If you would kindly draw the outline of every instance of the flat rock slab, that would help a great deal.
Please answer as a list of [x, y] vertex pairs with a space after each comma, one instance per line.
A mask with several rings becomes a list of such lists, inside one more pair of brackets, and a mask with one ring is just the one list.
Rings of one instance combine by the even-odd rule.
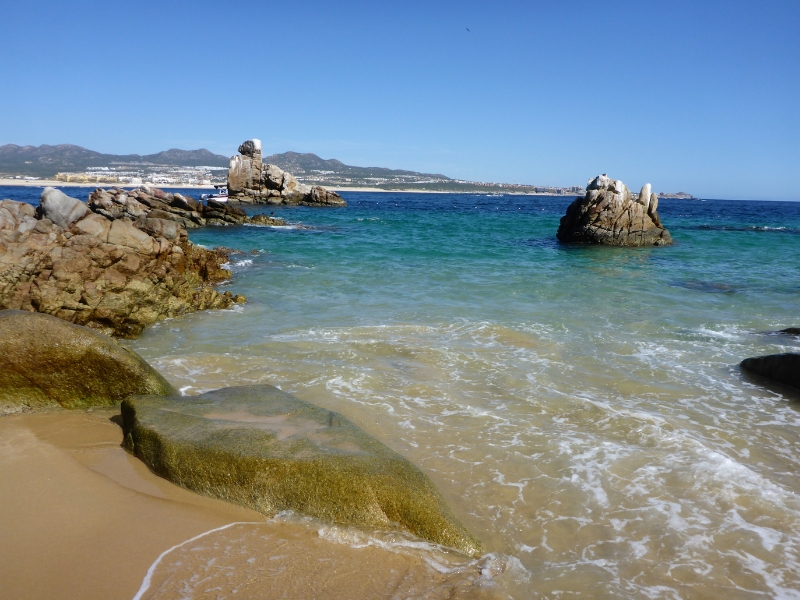
[[14, 310], [1, 310], [0, 315], [0, 415], [25, 410], [56, 407], [73, 408], [114, 404], [131, 394], [150, 394], [169, 395], [177, 393], [173, 387], [154, 369], [139, 356], [108, 336], [83, 326], [75, 325], [50, 315]]
[[385, 529], [399, 528], [469, 555], [480, 555], [482, 546], [453, 515], [431, 480], [410, 462], [375, 439], [340, 414], [316, 407], [270, 385], [225, 388], [193, 397], [131, 396], [122, 402], [124, 445], [159, 475], [187, 489], [249, 507], [269, 517], [288, 509], [331, 522]]
[[794, 353], [785, 353], [745, 359], [739, 365], [745, 370], [767, 378], [779, 383], [800, 389], [800, 354]]

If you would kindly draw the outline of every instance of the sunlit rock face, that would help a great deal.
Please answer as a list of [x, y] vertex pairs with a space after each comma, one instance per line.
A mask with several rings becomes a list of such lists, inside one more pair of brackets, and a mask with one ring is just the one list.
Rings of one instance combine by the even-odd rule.
[[114, 404], [131, 394], [144, 394], [168, 395], [177, 393], [168, 382], [139, 356], [108, 336], [48, 315], [14, 310], [1, 310], [0, 315], [0, 414], [54, 407], [75, 408]]
[[558, 240], [562, 242], [578, 242], [620, 246], [660, 246], [673, 244], [669, 233], [663, 226], [657, 213], [658, 201], [656, 194], [652, 193], [650, 184], [645, 184], [637, 196], [632, 193], [621, 180], [612, 180], [603, 173], [588, 182], [586, 196], [575, 200], [569, 207], [566, 214], [561, 220], [557, 235]]
[[312, 206], [346, 206], [346, 202], [336, 193], [317, 186], [309, 186], [300, 182], [291, 174], [272, 164], [262, 164], [261, 140], [253, 139], [240, 144], [239, 155], [232, 157], [230, 161], [228, 179], [228, 194], [230, 201], [254, 204], [296, 204]]
[[480, 555], [481, 545], [454, 516], [429, 478], [410, 462], [375, 439], [340, 414], [322, 409], [266, 384], [221, 389], [193, 397], [132, 396], [122, 403], [125, 446], [159, 475], [195, 492], [241, 504], [269, 516], [288, 509], [331, 522], [385, 529], [401, 529], [469, 555]]

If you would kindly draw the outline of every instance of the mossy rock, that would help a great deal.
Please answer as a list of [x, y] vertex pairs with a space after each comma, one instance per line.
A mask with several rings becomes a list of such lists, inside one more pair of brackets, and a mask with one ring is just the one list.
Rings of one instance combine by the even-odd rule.
[[0, 315], [0, 415], [25, 410], [57, 407], [74, 408], [115, 404], [131, 394], [173, 395], [178, 393], [160, 374], [136, 354], [109, 337], [86, 327], [75, 325], [50, 315], [14, 310], [1, 310]]
[[416, 466], [369, 435], [340, 414], [317, 407], [269, 385], [256, 385], [220, 389], [193, 397], [130, 396], [121, 403], [126, 448], [146, 463], [155, 473], [189, 490], [249, 507], [269, 517], [288, 509], [330, 522], [384, 529], [397, 528], [470, 555], [480, 555], [481, 545], [453, 515], [433, 483]]

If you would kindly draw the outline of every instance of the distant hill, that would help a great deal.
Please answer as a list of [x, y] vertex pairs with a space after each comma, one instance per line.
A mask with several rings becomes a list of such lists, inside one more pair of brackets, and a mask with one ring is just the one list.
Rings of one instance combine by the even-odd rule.
[[274, 154], [263, 158], [263, 162], [274, 164], [298, 177], [305, 177], [313, 179], [329, 179], [331, 175], [362, 180], [375, 179], [431, 179], [448, 181], [452, 179], [442, 174], [432, 174], [403, 170], [397, 170], [379, 167], [360, 167], [347, 165], [336, 159], [325, 160], [312, 153], [285, 152], [281, 154]]
[[12, 143], [0, 147], [0, 174], [6, 174], [45, 177], [51, 177], [62, 171], [81, 171], [91, 167], [105, 167], [121, 163], [145, 163], [175, 166], [211, 166], [228, 167], [229, 157], [214, 154], [205, 149], [189, 150], [172, 149], [154, 154], [146, 155], [131, 154], [127, 155], [104, 154], [71, 144], [31, 146], [19, 146]]

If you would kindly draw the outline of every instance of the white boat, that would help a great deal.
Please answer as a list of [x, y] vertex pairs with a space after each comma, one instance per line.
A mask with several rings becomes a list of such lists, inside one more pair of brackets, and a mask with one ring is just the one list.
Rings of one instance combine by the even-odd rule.
[[201, 195], [201, 200], [213, 200], [219, 202], [228, 202], [228, 191], [227, 186], [223, 185], [215, 185], [216, 192], [213, 194], [205, 194]]

